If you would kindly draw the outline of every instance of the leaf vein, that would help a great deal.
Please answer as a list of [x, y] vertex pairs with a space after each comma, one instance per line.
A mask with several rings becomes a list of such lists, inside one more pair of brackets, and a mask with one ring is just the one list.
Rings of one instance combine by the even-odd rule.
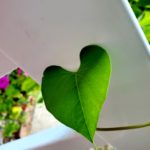
[[82, 104], [81, 97], [78, 85], [77, 77], [77, 73], [75, 73], [75, 82], [77, 90], [79, 100], [81, 107], [84, 119], [85, 125], [86, 127], [90, 138], [92, 139], [91, 135], [90, 134], [90, 130], [89, 132], [88, 126], [86, 121], [86, 117]]

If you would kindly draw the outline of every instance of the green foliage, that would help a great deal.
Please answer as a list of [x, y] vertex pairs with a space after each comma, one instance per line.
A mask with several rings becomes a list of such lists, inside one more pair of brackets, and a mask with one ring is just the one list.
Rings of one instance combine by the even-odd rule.
[[106, 97], [111, 69], [110, 60], [108, 55], [104, 49], [100, 47], [95, 45], [91, 45], [83, 48], [80, 54], [81, 63], [80, 67], [77, 72], [71, 72], [57, 66], [51, 66], [46, 69], [43, 76], [42, 83], [42, 92], [45, 103], [48, 110], [61, 122], [75, 130], [85, 136], [89, 141], [93, 142], [93, 138], [95, 133], [99, 116], [99, 113], [101, 110]]
[[141, 25], [144, 32], [149, 42], [150, 42], [150, 11], [145, 11], [143, 18], [140, 20], [140, 25]]
[[2, 128], [3, 136], [3, 138], [12, 138], [14, 137], [14, 133], [18, 131], [23, 123], [25, 123], [27, 114], [25, 111], [28, 106], [32, 105], [33, 102], [32, 102], [30, 97], [33, 97], [38, 101], [42, 102], [41, 90], [39, 85], [22, 71], [19, 67], [18, 69], [15, 70], [8, 75], [4, 76], [5, 77], [0, 78], [0, 128]]
[[148, 0], [139, 0], [140, 5], [144, 7], [149, 7], [150, 5], [150, 1]]
[[17, 122], [14, 122], [10, 121], [6, 123], [4, 127], [4, 129], [3, 136], [9, 138], [13, 137], [13, 134], [19, 130], [20, 126]]
[[36, 85], [37, 87], [37, 84], [34, 80], [29, 77], [27, 77], [27, 79], [26, 77], [22, 83], [21, 88], [22, 91], [27, 91], [25, 92], [31, 91]]
[[139, 21], [140, 24], [145, 34], [145, 35], [147, 38], [150, 44], [150, 0], [129, 0], [129, 1], [134, 12]]

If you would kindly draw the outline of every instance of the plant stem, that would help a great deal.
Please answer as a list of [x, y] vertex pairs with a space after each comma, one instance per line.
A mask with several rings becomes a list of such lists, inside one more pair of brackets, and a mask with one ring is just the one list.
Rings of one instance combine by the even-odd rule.
[[134, 125], [124, 126], [114, 127], [110, 127], [106, 128], [108, 127], [104, 128], [103, 127], [101, 128], [97, 128], [97, 131], [113, 131], [126, 130], [131, 130], [140, 128], [149, 127], [150, 126], [150, 122], [148, 122], [146, 123]]
[[99, 150], [98, 146], [94, 143], [93, 142], [94, 150]]

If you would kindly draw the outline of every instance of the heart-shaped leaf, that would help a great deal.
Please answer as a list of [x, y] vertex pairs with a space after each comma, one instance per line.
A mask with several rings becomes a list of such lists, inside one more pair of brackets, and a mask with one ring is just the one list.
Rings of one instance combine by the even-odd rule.
[[80, 55], [81, 63], [80, 67], [77, 72], [71, 72], [64, 69], [58, 66], [51, 66], [46, 69], [43, 76], [42, 83], [42, 92], [45, 103], [47, 108], [59, 121], [80, 133], [83, 135], [89, 140], [93, 142], [94, 135], [96, 130], [97, 123], [99, 118], [99, 113], [101, 110], [106, 97], [109, 81], [111, 69], [110, 60], [108, 55], [104, 49], [98, 46], [94, 45], [90, 45], [82, 49]]

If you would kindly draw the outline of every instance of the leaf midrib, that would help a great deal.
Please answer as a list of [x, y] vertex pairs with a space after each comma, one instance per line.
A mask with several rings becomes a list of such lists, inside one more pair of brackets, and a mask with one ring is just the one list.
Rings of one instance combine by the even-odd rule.
[[92, 136], [91, 138], [90, 132], [88, 128], [88, 126], [86, 120], [86, 116], [83, 108], [82, 103], [81, 97], [78, 85], [77, 74], [76, 72], [74, 76], [75, 76], [75, 84], [77, 89], [77, 93], [79, 100], [82, 111], [85, 124], [86, 127], [91, 141], [92, 141]]

